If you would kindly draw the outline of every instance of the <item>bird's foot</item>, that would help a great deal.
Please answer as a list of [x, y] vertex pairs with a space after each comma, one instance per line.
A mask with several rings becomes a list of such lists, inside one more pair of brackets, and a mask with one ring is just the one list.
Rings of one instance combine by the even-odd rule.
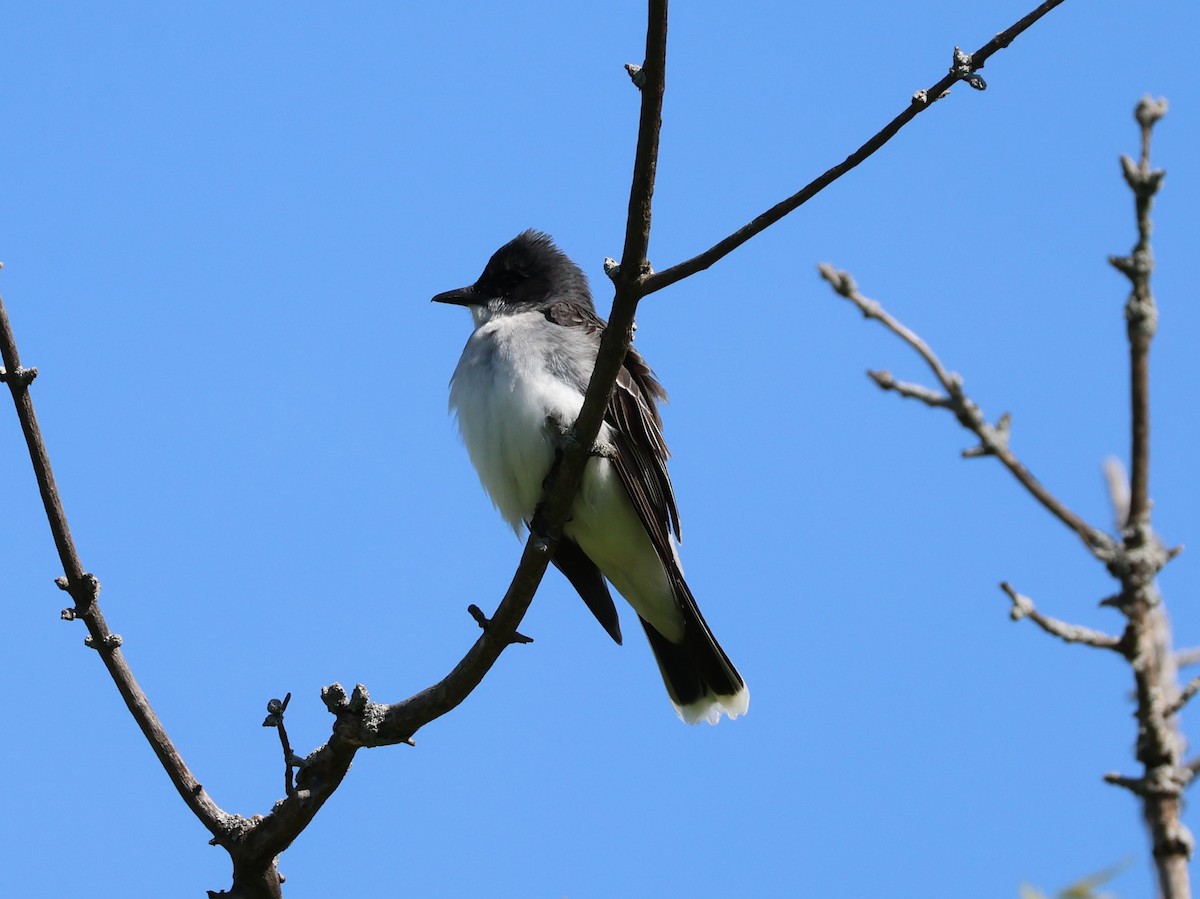
[[[561, 458], [563, 452], [574, 447], [577, 443], [574, 433], [574, 424], [567, 425], [559, 414], [552, 413], [546, 416], [546, 425], [555, 439], [556, 464]], [[589, 456], [611, 459], [616, 457], [617, 451], [614, 445], [598, 440], [592, 445]]]

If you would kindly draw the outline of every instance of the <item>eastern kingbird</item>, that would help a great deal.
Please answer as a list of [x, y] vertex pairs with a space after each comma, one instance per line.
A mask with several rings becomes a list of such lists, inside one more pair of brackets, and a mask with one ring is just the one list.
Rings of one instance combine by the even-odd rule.
[[[434, 296], [433, 301], [466, 306], [475, 324], [451, 381], [450, 398], [469, 456], [495, 506], [516, 532], [532, 523], [563, 434], [573, 425], [582, 405], [606, 324], [595, 312], [586, 276], [546, 235], [532, 230], [524, 232], [495, 252], [474, 284]], [[630, 347], [618, 377], [597, 442], [602, 449], [591, 457], [553, 559], [613, 640], [622, 643], [617, 612], [605, 581], [611, 582], [638, 613], [676, 712], [686, 723], [717, 722], [723, 713], [732, 719], [747, 711], [750, 692], [708, 627], [683, 576], [675, 543], [680, 536], [679, 516], [666, 466], [668, 455], [656, 402], [667, 395], [640, 354]]]

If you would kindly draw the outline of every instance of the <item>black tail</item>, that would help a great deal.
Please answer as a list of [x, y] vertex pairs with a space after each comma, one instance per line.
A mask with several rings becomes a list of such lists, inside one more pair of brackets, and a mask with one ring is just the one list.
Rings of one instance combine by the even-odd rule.
[[639, 617], [647, 636], [671, 700], [681, 718], [690, 725], [705, 719], [714, 725], [723, 713], [732, 719], [748, 711], [749, 694], [743, 679], [718, 643], [704, 620], [688, 587], [680, 576], [675, 579], [675, 594], [684, 619], [684, 633], [682, 643], [673, 643]]

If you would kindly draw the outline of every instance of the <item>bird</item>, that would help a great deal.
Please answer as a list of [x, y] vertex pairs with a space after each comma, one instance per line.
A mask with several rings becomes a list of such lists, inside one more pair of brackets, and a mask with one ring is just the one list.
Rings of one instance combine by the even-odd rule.
[[[613, 585], [637, 613], [676, 713], [687, 724], [737, 717], [748, 711], [749, 693], [744, 680], [711, 632], [685, 579], [678, 551], [681, 535], [679, 515], [667, 467], [668, 453], [658, 406], [668, 395], [642, 356], [630, 346], [607, 405], [601, 429], [552, 559], [615, 643], [622, 644], [619, 617], [607, 584]], [[433, 302], [467, 307], [475, 324], [450, 381], [450, 405], [471, 462], [494, 505], [519, 536], [523, 528], [532, 529], [546, 479], [581, 408], [607, 323], [596, 314], [586, 274], [545, 233], [528, 229], [495, 251], [473, 284], [434, 295]]]

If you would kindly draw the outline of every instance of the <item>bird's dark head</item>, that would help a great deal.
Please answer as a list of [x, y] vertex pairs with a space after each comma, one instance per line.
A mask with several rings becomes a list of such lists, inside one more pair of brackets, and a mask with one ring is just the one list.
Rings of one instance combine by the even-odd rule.
[[438, 294], [432, 301], [467, 306], [478, 322], [492, 316], [548, 307], [552, 303], [566, 300], [592, 308], [591, 298], [586, 275], [554, 243], [549, 235], [529, 229], [495, 251], [479, 277], [472, 285]]

